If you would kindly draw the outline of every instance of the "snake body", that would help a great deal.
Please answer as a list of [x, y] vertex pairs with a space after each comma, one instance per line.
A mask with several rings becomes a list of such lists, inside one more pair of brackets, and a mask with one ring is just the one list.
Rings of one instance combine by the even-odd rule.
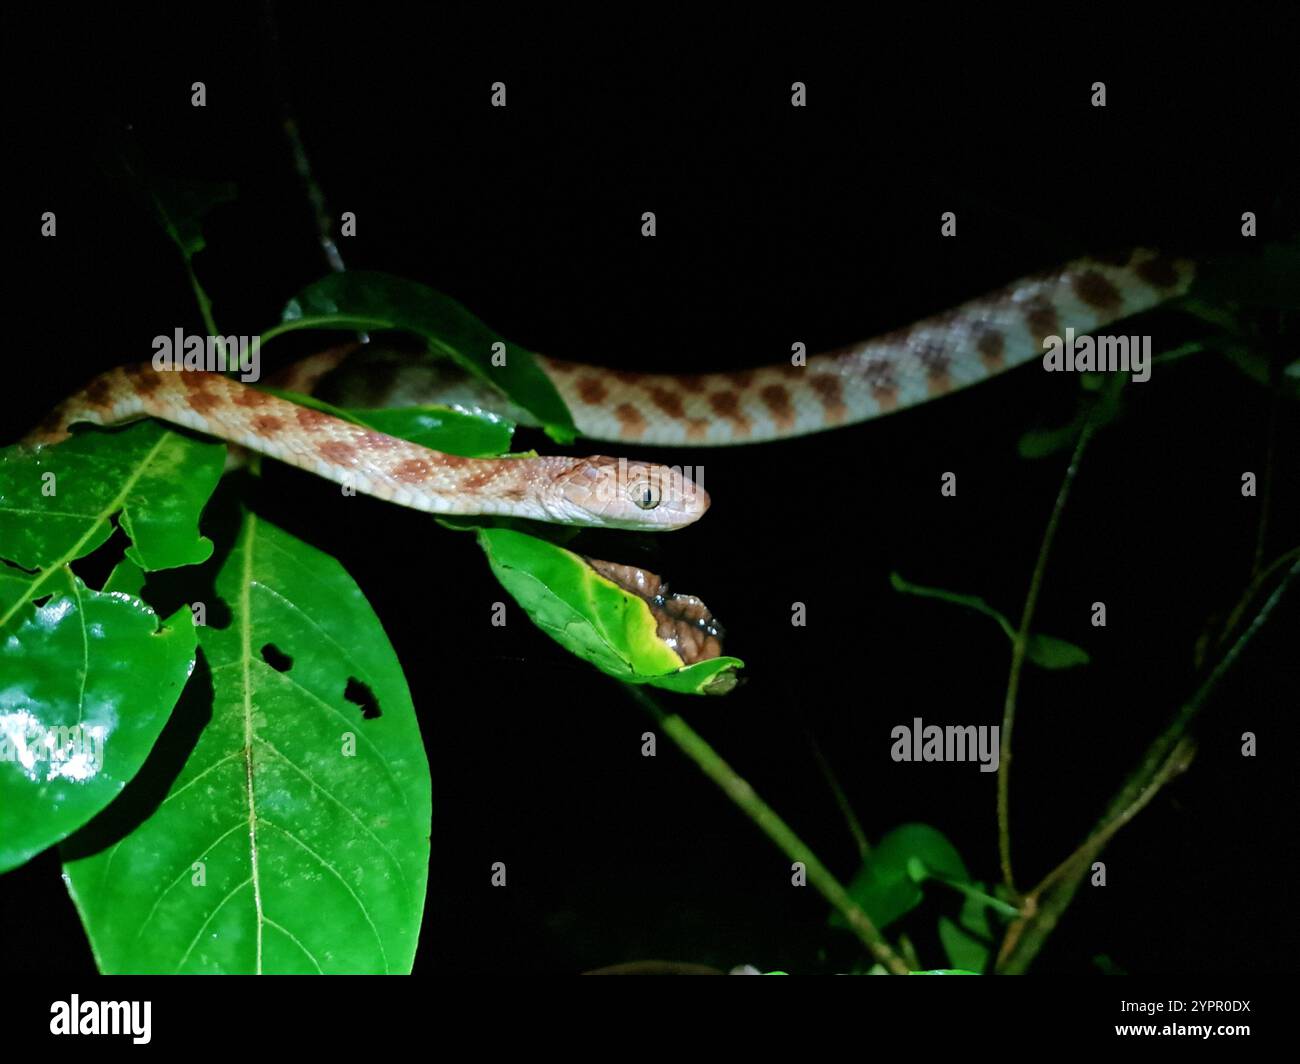
[[[1186, 292], [1195, 273], [1191, 262], [1140, 249], [1118, 256], [1080, 258], [876, 339], [788, 363], [740, 372], [672, 376], [605, 369], [539, 356], [538, 362], [568, 405], [581, 434], [594, 439], [665, 445], [722, 445], [782, 439], [872, 419], [958, 390], [1041, 355], [1046, 337], [1088, 333]], [[663, 530], [691, 524], [707, 510], [709, 496], [676, 468], [603, 456], [472, 459], [443, 454], [282, 399], [215, 373], [157, 370], [147, 364], [111, 370], [57, 407], [27, 441], [39, 445], [58, 442], [78, 420], [106, 425], [146, 415], [160, 418], [238, 444], [400, 505], [443, 514], [494, 514], [573, 524]], [[440, 364], [423, 363], [415, 387], [395, 378], [380, 382], [385, 393], [377, 397], [374, 367], [361, 358], [348, 381], [349, 349], [338, 349], [298, 363], [279, 384], [362, 406], [436, 402], [498, 410], [525, 422], [529, 419], [490, 388]], [[337, 374], [344, 394], [332, 395], [321, 385]]]

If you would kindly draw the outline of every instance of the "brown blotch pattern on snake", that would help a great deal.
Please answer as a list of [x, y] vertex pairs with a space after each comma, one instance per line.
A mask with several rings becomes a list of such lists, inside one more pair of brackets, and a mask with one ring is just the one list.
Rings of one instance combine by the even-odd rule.
[[1072, 277], [1072, 286], [1079, 299], [1090, 306], [1103, 310], [1113, 310], [1121, 304], [1121, 295], [1118, 289], [1103, 275], [1095, 271], [1087, 271]]
[[241, 390], [234, 398], [234, 403], [239, 406], [249, 408], [256, 408], [274, 401], [274, 397], [266, 393], [250, 387]]
[[295, 413], [296, 420], [301, 428], [307, 431], [313, 431], [330, 423], [331, 419], [326, 415], [316, 410], [305, 407], [298, 407]]
[[823, 406], [829, 423], [838, 424], [844, 421], [847, 415], [847, 409], [842, 396], [842, 386], [840, 380], [834, 376], [823, 374], [810, 377], [809, 382]]
[[187, 399], [188, 406], [199, 414], [207, 414], [216, 409], [225, 405], [225, 397], [202, 391], [195, 391]]
[[270, 415], [261, 415], [252, 419], [251, 425], [255, 432], [263, 436], [271, 436], [285, 428], [285, 423], [281, 418]]
[[714, 392], [709, 397], [709, 401], [712, 408], [717, 415], [730, 421], [737, 436], [747, 435], [750, 430], [750, 423], [748, 417], [740, 410], [739, 397], [735, 392], [728, 391]]
[[1027, 306], [1025, 313], [1025, 319], [1036, 346], [1041, 347], [1045, 339], [1059, 333], [1059, 321], [1055, 309], [1045, 301], [1039, 301]]
[[649, 392], [652, 402], [667, 415], [674, 418], [683, 418], [685, 414], [681, 397], [678, 393], [666, 388], [656, 386], [651, 388]]
[[979, 331], [976, 348], [986, 369], [992, 371], [1002, 368], [1004, 364], [1004, 356], [1005, 340], [1000, 331], [987, 327], [982, 327]]
[[330, 440], [320, 443], [316, 448], [318, 454], [327, 461], [342, 465], [350, 465], [355, 460], [357, 453], [356, 448], [351, 444], [341, 441]]
[[598, 405], [607, 397], [608, 391], [599, 379], [592, 377], [583, 377], [577, 383], [577, 389], [579, 397], [582, 401], [591, 405]]
[[622, 435], [628, 438], [635, 438], [645, 431], [646, 424], [645, 419], [635, 406], [630, 403], [623, 403], [618, 406], [614, 412], [620, 424]]
[[1154, 287], [1161, 288], [1172, 288], [1178, 284], [1179, 276], [1173, 260], [1163, 255], [1142, 263], [1136, 268], [1136, 273], [1141, 279]]
[[125, 367], [125, 372], [131, 380], [133, 388], [141, 395], [152, 395], [161, 385], [161, 380], [158, 372], [151, 365], [147, 364], [135, 364]]
[[409, 459], [400, 463], [390, 471], [390, 475], [395, 479], [405, 483], [418, 483], [428, 478], [434, 470], [429, 462], [423, 459]]
[[110, 405], [112, 390], [111, 382], [104, 377], [99, 377], [89, 383], [85, 390], [85, 396], [92, 405], [99, 407], [104, 407]]
[[760, 397], [771, 413], [774, 421], [778, 428], [782, 430], [787, 430], [793, 426], [795, 418], [794, 412], [789, 393], [786, 388], [778, 384], [772, 384], [761, 388]]
[[490, 469], [485, 470], [471, 475], [463, 481], [463, 485], [467, 490], [474, 491], [478, 491], [496, 478], [496, 472]]

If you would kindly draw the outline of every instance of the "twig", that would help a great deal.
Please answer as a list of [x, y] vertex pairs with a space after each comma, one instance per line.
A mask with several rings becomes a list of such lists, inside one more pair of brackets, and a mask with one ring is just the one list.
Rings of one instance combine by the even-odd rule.
[[312, 209], [319, 242], [330, 269], [336, 272], [344, 272], [346, 268], [332, 233], [333, 225], [322, 189], [314, 176], [304, 144], [300, 135], [290, 96], [281, 68], [278, 30], [272, 0], [264, 0], [262, 7], [263, 44], [267, 70], [280, 112], [281, 126], [288, 142], [296, 170]]
[[1252, 578], [1258, 575], [1263, 564], [1267, 541], [1268, 527], [1276, 465], [1276, 454], [1282, 398], [1282, 359], [1279, 352], [1274, 351], [1270, 363], [1270, 414], [1264, 473], [1259, 502], [1259, 517], [1251, 572]]
[[834, 772], [813, 736], [809, 733], [808, 738], [814, 757], [831, 791], [853, 837], [861, 858], [864, 862], [871, 854], [871, 847], [860, 822]]
[[1019, 626], [1014, 639], [1001, 728], [997, 793], [997, 810], [999, 854], [1003, 883], [1012, 896], [1016, 896], [1010, 846], [1009, 803], [1009, 780], [1011, 760], [1011, 744], [1019, 685], [1027, 648], [1029, 631], [1040, 591], [1050, 550], [1083, 453], [1093, 433], [1094, 423], [1090, 417], [1081, 429], [1060, 487], [1041, 543]]
[[732, 768], [678, 715], [665, 713], [654, 699], [638, 685], [623, 684], [629, 696], [647, 710], [661, 728], [700, 769], [721, 788], [788, 857], [804, 864], [808, 880], [846, 920], [853, 931], [881, 964], [893, 974], [906, 975], [910, 968], [876, 927], [866, 912], [854, 902], [845, 889], [808, 847]]
[[1192, 747], [1186, 732], [1226, 674], [1265, 623], [1293, 581], [1300, 577], [1300, 559], [1296, 562], [1263, 603], [1250, 622], [1191, 697], [1178, 711], [1166, 729], [1150, 744], [1139, 765], [1108, 804], [1108, 809], [1086, 841], [1022, 900], [1023, 917], [1009, 927], [996, 967], [1000, 973], [1013, 974], [1024, 972], [1040, 950], [1076, 892], [1091, 859], [1122, 826], [1130, 821], [1171, 778], [1187, 766]]

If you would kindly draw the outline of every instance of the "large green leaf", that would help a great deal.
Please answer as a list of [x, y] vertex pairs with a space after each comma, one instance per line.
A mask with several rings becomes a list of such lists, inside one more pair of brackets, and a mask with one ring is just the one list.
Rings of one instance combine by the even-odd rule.
[[[331, 274], [303, 290], [283, 309], [281, 325], [267, 332], [265, 339], [292, 329], [321, 328], [340, 330], [399, 330], [422, 336], [433, 352], [449, 358], [496, 388], [537, 417], [550, 437], [565, 444], [576, 438], [576, 428], [561, 397], [529, 351], [500, 337], [452, 298], [416, 282], [382, 273], [354, 271]], [[503, 344], [504, 365], [493, 365], [494, 345]]]
[[11, 599], [19, 604], [0, 630], [0, 872], [15, 867], [82, 826], [114, 799], [141, 767], [165, 724], [195, 663], [195, 634], [188, 609], [178, 610], [160, 629], [157, 614], [137, 598], [118, 592], [95, 592], [64, 567], [45, 586], [40, 606], [27, 600], [34, 579], [6, 573], [0, 581], [28, 586], [11, 588]]
[[5, 624], [28, 597], [41, 594], [49, 581], [61, 579], [61, 567], [92, 552], [110, 537], [114, 514], [132, 541], [127, 556], [149, 571], [203, 562], [212, 552], [212, 543], [198, 533], [198, 517], [222, 473], [225, 445], [201, 443], [149, 421], [114, 432], [82, 432], [59, 444], [34, 451], [18, 445], [0, 450], [0, 559], [39, 573], [19, 598], [13, 596], [15, 585], [0, 587], [0, 625]]
[[682, 659], [657, 636], [655, 620], [646, 601], [596, 573], [581, 557], [549, 542], [508, 528], [480, 528], [476, 534], [496, 577], [530, 616], [535, 624], [572, 653], [619, 680], [656, 686], [686, 694], [722, 694], [734, 687], [736, 670], [744, 665], [739, 659], [725, 656], [683, 667]]
[[68, 843], [64, 869], [100, 969], [105, 972], [310, 973], [407, 972], [412, 964], [423, 908], [429, 851], [430, 783], [428, 766], [405, 681], [381, 626], [360, 591], [336, 561], [251, 515], [244, 516], [236, 542], [217, 574], [217, 592], [231, 609], [229, 627], [200, 629], [200, 641], [212, 688], [211, 718], [161, 803], [111, 845], [93, 851], [82, 835]]

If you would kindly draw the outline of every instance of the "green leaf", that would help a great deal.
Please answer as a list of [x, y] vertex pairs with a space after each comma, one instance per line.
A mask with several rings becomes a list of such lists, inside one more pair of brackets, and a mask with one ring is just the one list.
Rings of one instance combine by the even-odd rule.
[[[891, 571], [890, 582], [895, 591], [920, 597], [938, 599], [976, 611], [994, 620], [1014, 645], [1017, 632], [1005, 616], [991, 607], [981, 597], [913, 584]], [[1030, 633], [1026, 647], [1026, 658], [1032, 663], [1046, 669], [1063, 669], [1089, 664], [1090, 658], [1086, 651], [1076, 645], [1055, 637]]]
[[[965, 865], [956, 849], [936, 828], [923, 824], [907, 824], [891, 830], [866, 858], [848, 888], [849, 894], [882, 930], [916, 907], [924, 897], [919, 885], [932, 875], [960, 883], [968, 882], [969, 878]], [[836, 911], [831, 914], [830, 925], [847, 928], [847, 921]]]
[[39, 573], [24, 590], [11, 583], [0, 587], [0, 626], [6, 623], [25, 600], [42, 592], [49, 581], [61, 578], [61, 567], [94, 551], [110, 537], [114, 514], [132, 541], [126, 555], [146, 571], [200, 563], [210, 556], [213, 544], [198, 532], [198, 517], [222, 473], [225, 445], [201, 443], [149, 421], [119, 431], [78, 433], [62, 443], [35, 451], [19, 445], [0, 450], [0, 559]]
[[101, 145], [100, 162], [106, 174], [125, 197], [132, 200], [149, 213], [176, 245], [187, 263], [205, 247], [201, 226], [202, 219], [216, 207], [235, 200], [237, 187], [231, 182], [214, 182], [174, 178], [163, 174], [146, 161], [139, 144], [134, 138], [119, 130], [109, 135], [109, 140]]
[[1063, 669], [1086, 665], [1091, 661], [1086, 651], [1076, 645], [1057, 638], [1040, 634], [1030, 634], [1026, 648], [1026, 655], [1029, 661], [1045, 669]]
[[506, 528], [480, 528], [476, 535], [496, 577], [523, 608], [536, 625], [572, 653], [619, 680], [656, 686], [682, 693], [722, 694], [736, 683], [735, 670], [744, 665], [736, 658], [721, 657], [683, 668], [682, 659], [657, 636], [655, 621], [647, 602], [596, 573], [582, 557], [539, 538]]
[[515, 424], [508, 419], [485, 411], [468, 413], [437, 405], [416, 406], [386, 409], [343, 409], [312, 396], [264, 386], [262, 390], [294, 403], [445, 453], [468, 457], [492, 457], [508, 454]]
[[[80, 828], [117, 796], [140, 768], [165, 725], [195, 662], [195, 635], [188, 610], [180, 609], [160, 627], [156, 613], [137, 598], [122, 592], [95, 592], [64, 568], [45, 588], [48, 599], [37, 606], [21, 588], [14, 591], [18, 605], [0, 628], [0, 832], [0, 872], [15, 867]], [[6, 580], [23, 579], [5, 573]]]
[[[993, 932], [990, 924], [988, 908], [978, 897], [969, 894], [964, 897], [959, 916], [956, 921], [946, 916], [941, 916], [938, 921], [938, 934], [948, 959], [954, 968], [982, 972], [986, 969], [992, 948]], [[985, 884], [977, 883], [973, 887], [981, 891], [985, 890]]]
[[62, 443], [33, 450], [18, 444], [0, 451], [0, 541], [4, 557], [28, 569], [46, 569], [86, 555], [103, 543], [112, 532], [109, 518], [120, 512], [122, 526], [134, 542], [130, 555], [144, 568], [153, 570], [203, 562], [212, 552], [211, 542], [197, 533], [197, 518], [220, 476], [224, 461], [225, 445], [200, 443], [150, 421], [112, 432], [94, 431], [79, 433]]
[[[434, 353], [447, 357], [496, 388], [538, 418], [548, 435], [562, 444], [572, 442], [577, 434], [572, 418], [557, 390], [535, 361], [531, 352], [500, 337], [453, 299], [416, 282], [382, 273], [359, 271], [333, 274], [305, 288], [283, 309], [281, 325], [265, 334], [264, 341], [284, 331], [303, 328], [324, 328], [340, 330], [398, 330], [422, 336]], [[504, 344], [505, 365], [492, 365], [495, 344]]]
[[915, 971], [909, 972], [908, 975], [921, 976], [942, 976], [946, 975], [961, 976], [979, 975], [978, 971], [965, 970], [959, 969], [932, 969], [934, 970]]
[[1019, 456], [1024, 459], [1035, 460], [1050, 456], [1069, 449], [1074, 445], [1081, 427], [1081, 419], [1077, 417], [1068, 424], [1057, 428], [1028, 430], [1020, 436], [1017, 447]]
[[1028, 430], [1018, 439], [1018, 453], [1023, 459], [1036, 460], [1070, 450], [1085, 427], [1090, 423], [1095, 431], [1117, 420], [1122, 412], [1121, 396], [1126, 379], [1122, 374], [1107, 375], [1098, 373], [1082, 373], [1079, 378], [1081, 389], [1084, 393], [1077, 411], [1069, 423], [1055, 428]]
[[[428, 866], [431, 804], [428, 765], [406, 684], [381, 626], [360, 591], [336, 561], [250, 514], [244, 516], [237, 540], [217, 575], [217, 591], [232, 610], [229, 628], [200, 628], [200, 641], [212, 688], [211, 717], [163, 800], [135, 822], [106, 826], [101, 840], [79, 835], [65, 846], [65, 873], [100, 969], [104, 973], [396, 973], [410, 971], [420, 928]], [[368, 691], [380, 715], [362, 714]]]
[[356, 420], [378, 431], [445, 453], [466, 457], [492, 457], [509, 453], [514, 424], [507, 419], [466, 413], [439, 406], [422, 406], [393, 409], [359, 410], [349, 411]]
[[230, 182], [211, 182], [192, 180], [177, 180], [155, 173], [147, 179], [145, 191], [158, 222], [188, 261], [204, 249], [206, 245], [201, 226], [202, 220], [212, 209], [236, 199], [236, 186]]

